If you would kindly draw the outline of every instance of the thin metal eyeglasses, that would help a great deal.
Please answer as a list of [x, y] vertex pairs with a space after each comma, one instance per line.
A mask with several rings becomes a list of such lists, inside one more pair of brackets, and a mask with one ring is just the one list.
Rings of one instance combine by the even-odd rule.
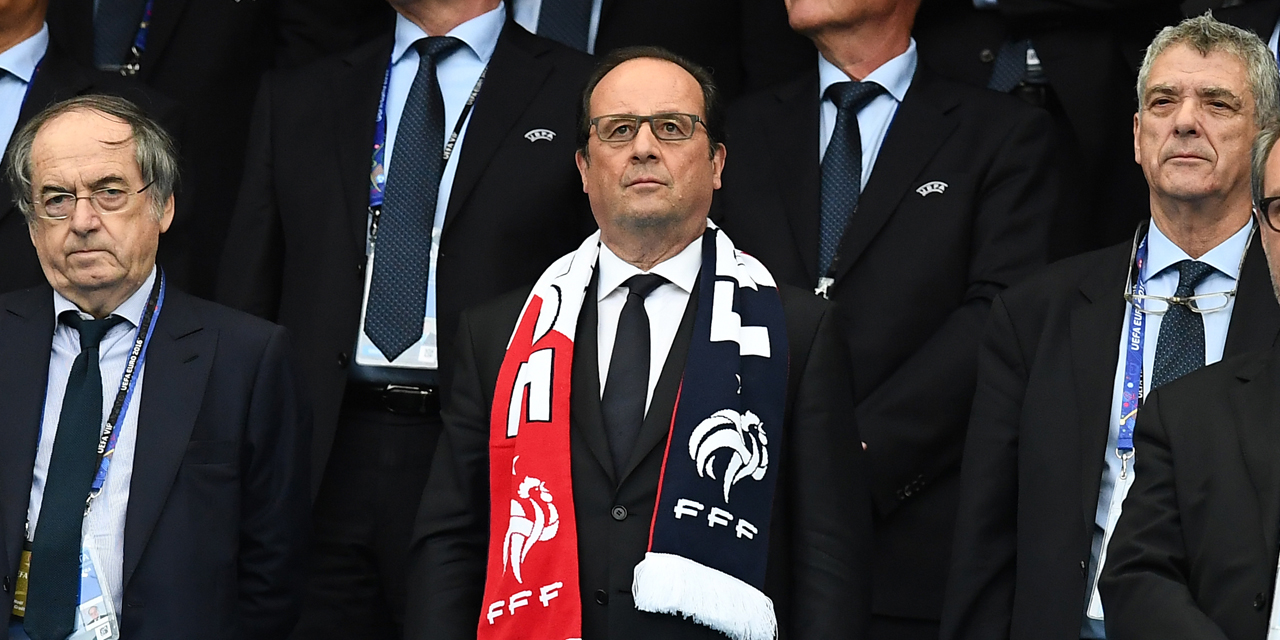
[[37, 216], [42, 219], [52, 221], [64, 221], [74, 213], [80, 199], [88, 199], [96, 212], [101, 215], [108, 216], [125, 212], [131, 199], [147, 190], [155, 181], [151, 181], [138, 190], [131, 192], [115, 187], [108, 187], [96, 190], [85, 196], [78, 196], [70, 193], [52, 192], [43, 194], [38, 206], [39, 212]]
[[[1200, 315], [1224, 310], [1237, 295], [1239, 279], [1236, 279], [1236, 284], [1230, 291], [1188, 296], [1159, 296], [1134, 294], [1134, 269], [1137, 249], [1147, 229], [1147, 223], [1143, 223], [1136, 231], [1132, 246], [1123, 298], [1141, 313], [1153, 315], [1162, 315], [1175, 305], [1181, 305]], [[1255, 225], [1250, 231], [1249, 237], [1246, 242], [1246, 247], [1250, 244], [1257, 228]], [[1237, 273], [1241, 272], [1247, 249], [1241, 255]]]
[[590, 124], [595, 127], [598, 138], [603, 142], [629, 142], [636, 137], [641, 123], [648, 122], [655, 138], [665, 141], [677, 141], [690, 139], [694, 135], [697, 123], [702, 122], [705, 128], [705, 121], [697, 115], [682, 113], [660, 113], [647, 116], [641, 116], [629, 114], [614, 114], [599, 116], [590, 120]]

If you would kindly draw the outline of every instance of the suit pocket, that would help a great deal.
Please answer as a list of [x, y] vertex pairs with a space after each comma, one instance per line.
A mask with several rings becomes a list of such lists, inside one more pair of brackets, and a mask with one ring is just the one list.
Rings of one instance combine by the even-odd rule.
[[193, 440], [189, 443], [183, 460], [184, 464], [231, 464], [236, 462], [237, 442], [226, 440]]

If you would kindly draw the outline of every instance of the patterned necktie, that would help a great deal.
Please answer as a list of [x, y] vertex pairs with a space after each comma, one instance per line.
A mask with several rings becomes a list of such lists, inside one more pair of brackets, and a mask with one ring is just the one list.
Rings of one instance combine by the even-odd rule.
[[146, 0], [99, 0], [94, 17], [94, 63], [97, 68], [105, 70], [115, 70], [123, 63], [132, 45], [140, 24]]
[[591, 15], [591, 0], [542, 0], [537, 26], [537, 35], [551, 39], [583, 52], [588, 52], [588, 37]]
[[396, 133], [395, 146], [388, 173], [384, 203], [379, 219], [370, 294], [364, 328], [371, 341], [389, 361], [394, 360], [422, 337], [434, 219], [443, 167], [444, 127], [444, 105], [436, 71], [439, 58], [464, 44], [456, 38], [443, 36], [420, 39], [413, 45], [420, 57], [417, 73], [406, 100]]
[[1030, 40], [1025, 39], [1018, 41], [1010, 41], [1003, 44], [994, 62], [992, 71], [987, 88], [1003, 93], [1007, 93], [1013, 89], [1026, 78], [1027, 70], [1027, 53], [1031, 46]]
[[79, 590], [81, 537], [87, 499], [97, 467], [97, 446], [103, 423], [102, 379], [99, 364], [99, 345], [106, 332], [125, 319], [113, 316], [100, 320], [85, 321], [73, 310], [60, 315], [62, 323], [77, 330], [80, 336], [81, 352], [74, 360], [70, 371], [50, 460], [32, 548], [28, 595], [23, 628], [33, 640], [64, 640], [73, 630]]
[[885, 89], [875, 82], [841, 82], [830, 85], [825, 96], [836, 105], [838, 110], [835, 126], [821, 164], [821, 205], [819, 267], [818, 275], [822, 277], [827, 275], [847, 226], [858, 204], [862, 183], [862, 148], [857, 112]]
[[[1184, 305], [1171, 305], [1162, 318], [1152, 375], [1152, 386], [1153, 390], [1205, 365], [1205, 330], [1201, 316]], [[1179, 282], [1175, 293], [1176, 297], [1188, 297], [1195, 294], [1195, 288], [1215, 269], [1206, 263], [1190, 260], [1184, 260], [1176, 264], [1179, 270]]]
[[650, 357], [650, 331], [649, 318], [644, 306], [645, 298], [668, 280], [652, 273], [633, 276], [623, 283], [629, 292], [619, 318], [602, 399], [602, 412], [615, 472], [620, 477], [629, 459], [644, 418], [649, 385]]

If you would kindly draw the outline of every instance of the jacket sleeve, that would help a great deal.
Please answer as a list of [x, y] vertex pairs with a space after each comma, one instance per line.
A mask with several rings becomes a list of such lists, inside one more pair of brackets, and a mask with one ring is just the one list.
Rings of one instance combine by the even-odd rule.
[[997, 298], [979, 351], [977, 384], [961, 468], [961, 485], [953, 551], [941, 623], [941, 640], [1007, 639], [1010, 635], [1016, 558], [1016, 527], [1018, 492], [1018, 426], [1024, 400], [1028, 375], [1024, 357], [1010, 315], [1001, 298]]

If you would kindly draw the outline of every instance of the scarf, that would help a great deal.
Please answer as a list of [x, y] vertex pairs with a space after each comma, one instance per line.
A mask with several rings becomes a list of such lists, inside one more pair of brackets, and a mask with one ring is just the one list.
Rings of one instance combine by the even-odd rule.
[[[702, 266], [693, 333], [668, 435], [647, 553], [634, 572], [632, 592], [638, 610], [682, 616], [739, 640], [772, 640], [778, 634], [772, 601], [763, 593], [772, 505], [783, 425], [788, 357], [785, 318], [774, 279], [757, 260], [735, 249], [729, 238], [710, 223], [702, 238]], [[570, 401], [575, 328], [599, 255], [599, 231], [543, 272], [528, 298], [510, 340], [498, 375], [490, 421], [490, 533], [484, 598], [478, 628], [478, 640], [575, 640], [581, 637], [581, 605], [570, 457]]]

